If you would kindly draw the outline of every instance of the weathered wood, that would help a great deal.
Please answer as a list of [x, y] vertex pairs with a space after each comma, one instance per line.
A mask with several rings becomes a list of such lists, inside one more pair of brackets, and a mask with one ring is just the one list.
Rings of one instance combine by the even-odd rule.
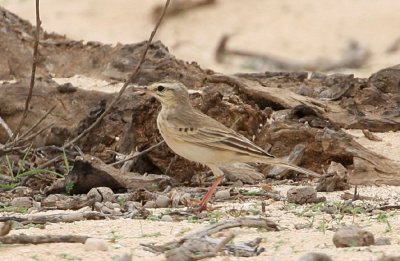
[[12, 235], [1, 237], [0, 238], [0, 242], [4, 244], [34, 244], [55, 243], [83, 243], [89, 238], [88, 236], [70, 235], [32, 235], [20, 234], [18, 235]]
[[227, 244], [233, 237], [232, 233], [222, 240], [215, 239], [210, 236], [214, 234], [226, 229], [237, 227], [254, 227], [267, 229], [269, 231], [278, 231], [277, 225], [273, 222], [263, 218], [254, 218], [246, 217], [234, 219], [221, 221], [215, 224], [206, 227], [200, 230], [190, 234], [177, 241], [172, 241], [162, 245], [144, 244], [140, 244], [151, 250], [151, 251], [161, 253], [165, 252], [167, 260], [181, 261], [198, 260], [203, 258], [216, 256], [221, 250], [225, 250], [230, 254], [236, 256], [255, 256], [264, 251], [262, 248], [258, 248], [259, 240], [254, 241], [246, 246], [242, 244]]
[[59, 193], [65, 191], [65, 185], [69, 182], [73, 182], [73, 187], [70, 193], [78, 194], [87, 193], [92, 188], [106, 186], [114, 190], [124, 189], [127, 190], [134, 190], [142, 188], [151, 191], [162, 190], [170, 184], [171, 180], [168, 176], [151, 174], [146, 175], [142, 175], [135, 173], [122, 172], [115, 168], [106, 164], [98, 158], [88, 155], [76, 159], [73, 170], [71, 171], [66, 179], [60, 180], [45, 191], [48, 193]]

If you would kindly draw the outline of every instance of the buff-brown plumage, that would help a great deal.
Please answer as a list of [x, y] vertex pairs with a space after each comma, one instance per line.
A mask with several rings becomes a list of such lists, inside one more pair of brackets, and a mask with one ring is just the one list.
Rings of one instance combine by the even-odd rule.
[[222, 176], [223, 172], [219, 166], [230, 163], [239, 162], [254, 162], [270, 164], [291, 169], [315, 177], [320, 177], [320, 175], [314, 172], [289, 163], [281, 159], [276, 158], [259, 147], [243, 136], [239, 134], [210, 117], [194, 109], [190, 103], [188, 91], [182, 83], [178, 82], [159, 82], [149, 86], [145, 91], [154, 97], [162, 104], [162, 108], [158, 116], [157, 121], [158, 128], [168, 146], [177, 154], [189, 160], [201, 163], [209, 167], [217, 178]]

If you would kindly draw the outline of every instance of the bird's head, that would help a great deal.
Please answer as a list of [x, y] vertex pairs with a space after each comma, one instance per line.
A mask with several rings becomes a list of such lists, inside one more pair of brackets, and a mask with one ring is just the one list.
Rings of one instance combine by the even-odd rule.
[[152, 84], [145, 88], [145, 92], [151, 95], [157, 99], [163, 106], [170, 107], [175, 107], [179, 105], [189, 105], [189, 96], [187, 88], [181, 83], [176, 81], [165, 81], [161, 82], [157, 82]]

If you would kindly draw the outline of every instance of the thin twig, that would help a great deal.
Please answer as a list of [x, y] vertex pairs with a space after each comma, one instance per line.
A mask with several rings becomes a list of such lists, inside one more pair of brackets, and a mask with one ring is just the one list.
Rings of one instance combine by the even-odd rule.
[[23, 124], [23, 123], [27, 116], [29, 108], [29, 104], [31, 100], [35, 83], [35, 76], [38, 59], [38, 49], [40, 33], [41, 23], [39, 12], [39, 0], [36, 0], [36, 32], [34, 42], [33, 58], [31, 75], [30, 84], [28, 96], [25, 102], [24, 112], [16, 130], [13, 136], [13, 140], [17, 139], [19, 133]]
[[110, 164], [109, 165], [113, 166], [118, 164], [123, 163], [137, 157], [141, 156], [158, 147], [164, 143], [165, 142], [164, 140], [142, 151], [117, 162]]
[[1, 118], [3, 117], [0, 117], [0, 125], [4, 128], [6, 132], [10, 139], [11, 138], [14, 136], [12, 131], [5, 121]]
[[54, 123], [52, 123], [40, 129], [36, 132], [33, 133], [26, 137], [25, 138], [16, 140], [16, 143], [12, 144], [14, 147], [14, 145], [18, 145], [22, 143], [24, 143], [30, 140], [44, 132], [46, 130], [54, 126]]
[[24, 133], [21, 135], [20, 139], [24, 138], [25, 137], [33, 130], [48, 116], [56, 107], [56, 105], [55, 105], [47, 112], [31, 127]]
[[62, 159], [64, 157], [61, 155], [59, 155], [50, 160], [38, 166], [38, 169], [42, 169], [52, 164], [53, 163], [58, 161]]
[[134, 79], [137, 75], [141, 67], [145, 60], [146, 55], [149, 49], [150, 45], [165, 14], [171, 0], [167, 0], [162, 13], [150, 36], [148, 41], [147, 42], [145, 49], [139, 61], [139, 62], [134, 71], [127, 81], [126, 81], [116, 97], [113, 100], [101, 115], [97, 118], [95, 122], [86, 129], [72, 140], [63, 145], [63, 148], [67, 148], [72, 145], [77, 141], [90, 132], [94, 127], [98, 125], [105, 116], [119, 100], [122, 95], [128, 86]]

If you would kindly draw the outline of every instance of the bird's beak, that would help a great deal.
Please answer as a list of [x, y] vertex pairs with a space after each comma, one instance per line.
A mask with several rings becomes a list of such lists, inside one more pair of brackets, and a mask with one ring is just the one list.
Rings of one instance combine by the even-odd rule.
[[133, 88], [133, 92], [139, 94], [139, 95], [143, 95], [147, 94], [148, 90], [147, 86], [134, 86]]

